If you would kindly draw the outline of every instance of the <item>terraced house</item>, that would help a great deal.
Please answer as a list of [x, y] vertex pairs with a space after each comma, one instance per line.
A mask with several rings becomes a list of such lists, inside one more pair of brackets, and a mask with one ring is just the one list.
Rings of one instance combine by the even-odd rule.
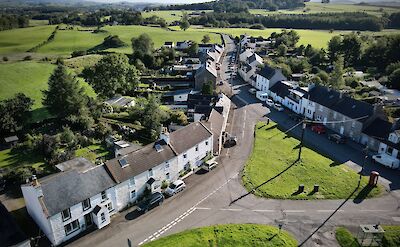
[[146, 190], [152, 193], [161, 190], [161, 183], [164, 181], [173, 182], [183, 174], [197, 168], [202, 164], [205, 157], [213, 153], [213, 134], [202, 122], [195, 122], [171, 133], [165, 131], [161, 134], [160, 139], [140, 149], [108, 161], [104, 164], [96, 166], [84, 158], [76, 158], [58, 165], [59, 172], [38, 180], [34, 176], [29, 183], [21, 186], [22, 191], [28, 212], [53, 245], [58, 245], [74, 237], [90, 228], [103, 228], [109, 224], [113, 215], [137, 202], [143, 195]]

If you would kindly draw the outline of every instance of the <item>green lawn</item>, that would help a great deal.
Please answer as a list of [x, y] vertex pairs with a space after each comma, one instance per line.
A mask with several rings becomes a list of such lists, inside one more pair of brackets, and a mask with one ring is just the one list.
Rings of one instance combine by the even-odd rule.
[[34, 153], [24, 153], [20, 151], [10, 150], [12, 149], [8, 149], [0, 151], [0, 168], [10, 168], [10, 167], [14, 168], [24, 166], [31, 166], [35, 168], [36, 168], [40, 167], [44, 165], [44, 161], [42, 156]]
[[145, 18], [151, 17], [151, 16], [155, 15], [162, 18], [166, 20], [167, 23], [169, 23], [180, 20], [182, 16], [182, 11], [176, 10], [177, 11], [171, 10], [161, 10], [163, 11], [158, 11], [142, 12], [142, 16]]
[[109, 158], [110, 153], [104, 145], [98, 144], [94, 144], [83, 148], [81, 148], [75, 151], [75, 156], [78, 157], [83, 157], [93, 162], [95, 162], [97, 158], [102, 158], [106, 157]]
[[399, 12], [398, 8], [387, 7], [367, 6], [351, 4], [336, 4], [331, 3], [329, 4], [325, 4], [313, 2], [307, 2], [305, 8], [298, 8], [290, 10], [281, 10], [273, 12], [268, 11], [261, 9], [254, 9], [250, 10], [250, 13], [255, 14], [265, 15], [282, 14], [307, 14], [339, 12], [363, 12], [380, 17], [385, 12], [390, 14], [395, 12]]
[[37, 26], [41, 26], [48, 25], [49, 23], [49, 21], [47, 20], [35, 20], [31, 19], [30, 21], [29, 19], [29, 26], [33, 26], [31, 27]]
[[[341, 199], [348, 198], [357, 187], [359, 175], [347, 166], [338, 164], [332, 160], [308, 148], [303, 148], [302, 157], [301, 161], [295, 162], [297, 158], [299, 141], [292, 137], [286, 135], [278, 129], [278, 125], [271, 123], [267, 126], [261, 122], [256, 125], [256, 136], [254, 149], [244, 169], [242, 180], [246, 189], [250, 191], [269, 180], [271, 180], [255, 190], [254, 193], [258, 196], [281, 199]], [[360, 187], [351, 197], [362, 200], [366, 197], [377, 196], [382, 190], [381, 186], [373, 188], [370, 192], [366, 186], [368, 179], [363, 176]], [[299, 184], [304, 184], [305, 188], [304, 192], [300, 193], [297, 191]], [[313, 188], [314, 184], [320, 185], [319, 192], [313, 194]]]
[[286, 247], [297, 246], [297, 242], [290, 234], [285, 231], [278, 232], [280, 231], [275, 227], [265, 225], [251, 224], [227, 224], [225, 225], [218, 225], [194, 229], [171, 235], [145, 244], [146, 247], [170, 247], [180, 246], [191, 247], [216, 246], [220, 247], [225, 246], [245, 247], [250, 246], [257, 246]]
[[[382, 242], [382, 246], [385, 247], [396, 247], [400, 246], [400, 226], [393, 226], [395, 225], [390, 226], [386, 225], [387, 226], [382, 226], [385, 231]], [[355, 237], [349, 230], [344, 227], [338, 227], [335, 233], [336, 239], [341, 247], [359, 247], [358, 241]]]
[[3, 31], [0, 31], [0, 54], [6, 54], [26, 52], [29, 49], [37, 45], [47, 39], [54, 30], [55, 26], [35, 26], [37, 27], [21, 28]]
[[[328, 43], [333, 36], [351, 33], [351, 31], [335, 31], [331, 33], [326, 30], [315, 30], [297, 29], [293, 29], [300, 35], [300, 39], [298, 45], [306, 45], [310, 44], [314, 47], [319, 48], [327, 48]], [[189, 28], [188, 31], [192, 31], [196, 30], [205, 32], [224, 33], [234, 36], [240, 36], [241, 34], [245, 34], [258, 37], [261, 36], [267, 38], [274, 32], [280, 33], [284, 29], [276, 28], [267, 28], [263, 30], [259, 30], [244, 28]], [[360, 32], [365, 34], [374, 35], [381, 35], [396, 34], [400, 34], [400, 30], [384, 30], [380, 32]], [[177, 29], [180, 27], [173, 27], [172, 28]]]

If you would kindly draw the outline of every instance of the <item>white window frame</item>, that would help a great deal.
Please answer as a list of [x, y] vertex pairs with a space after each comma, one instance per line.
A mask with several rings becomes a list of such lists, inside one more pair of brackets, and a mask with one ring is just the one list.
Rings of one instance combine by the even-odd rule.
[[[136, 190], [132, 190], [131, 192], [130, 190], [130, 198], [132, 199], [136, 198], [137, 194], [136, 196]], [[132, 196], [133, 195], [135, 196]]]
[[[67, 220], [71, 219], [72, 215], [71, 217], [71, 212], [69, 207], [68, 209], [66, 209], [61, 212], [62, 218], [63, 221], [67, 221]], [[66, 217], [64, 213], [64, 212], [68, 212], [68, 216]]]
[[102, 191], [104, 192], [101, 192], [101, 195], [102, 201], [106, 201], [108, 198], [106, 191]]
[[111, 212], [114, 210], [111, 200], [110, 202], [106, 204], [108, 211]]
[[[75, 220], [65, 225], [64, 226], [65, 234], [68, 235], [69, 235], [76, 231], [80, 229], [80, 225], [78, 220]], [[74, 229], [74, 223], [76, 224]], [[70, 227], [70, 230], [68, 230], [68, 227]]]
[[152, 169], [149, 169], [148, 171], [149, 177], [155, 176], [154, 175], [154, 173]]
[[[82, 207], [83, 211], [85, 211], [91, 208], [91, 202], [89, 197], [87, 200], [86, 198], [83, 202], [82, 200]], [[85, 207], [85, 202], [88, 202], [88, 207]]]
[[104, 223], [106, 220], [105, 214], [103, 211], [100, 216], [101, 220], [101, 223]]

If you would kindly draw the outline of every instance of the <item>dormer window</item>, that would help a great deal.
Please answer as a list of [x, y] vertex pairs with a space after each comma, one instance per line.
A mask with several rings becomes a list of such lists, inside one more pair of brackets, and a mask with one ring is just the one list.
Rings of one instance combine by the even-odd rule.
[[62, 214], [62, 218], [64, 222], [65, 221], [71, 218], [71, 215], [70, 208], [63, 210], [61, 214]]
[[149, 174], [149, 177], [152, 177], [153, 175], [153, 170], [151, 169], [148, 170]]

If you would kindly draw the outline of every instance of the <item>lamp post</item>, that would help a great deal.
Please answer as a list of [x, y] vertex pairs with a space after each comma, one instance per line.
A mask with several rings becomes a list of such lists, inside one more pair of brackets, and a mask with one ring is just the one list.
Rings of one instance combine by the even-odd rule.
[[302, 126], [302, 130], [300, 144], [298, 156], [297, 161], [299, 161], [301, 157], [302, 148], [303, 144], [304, 135], [307, 124], [305, 120], [303, 120]]

